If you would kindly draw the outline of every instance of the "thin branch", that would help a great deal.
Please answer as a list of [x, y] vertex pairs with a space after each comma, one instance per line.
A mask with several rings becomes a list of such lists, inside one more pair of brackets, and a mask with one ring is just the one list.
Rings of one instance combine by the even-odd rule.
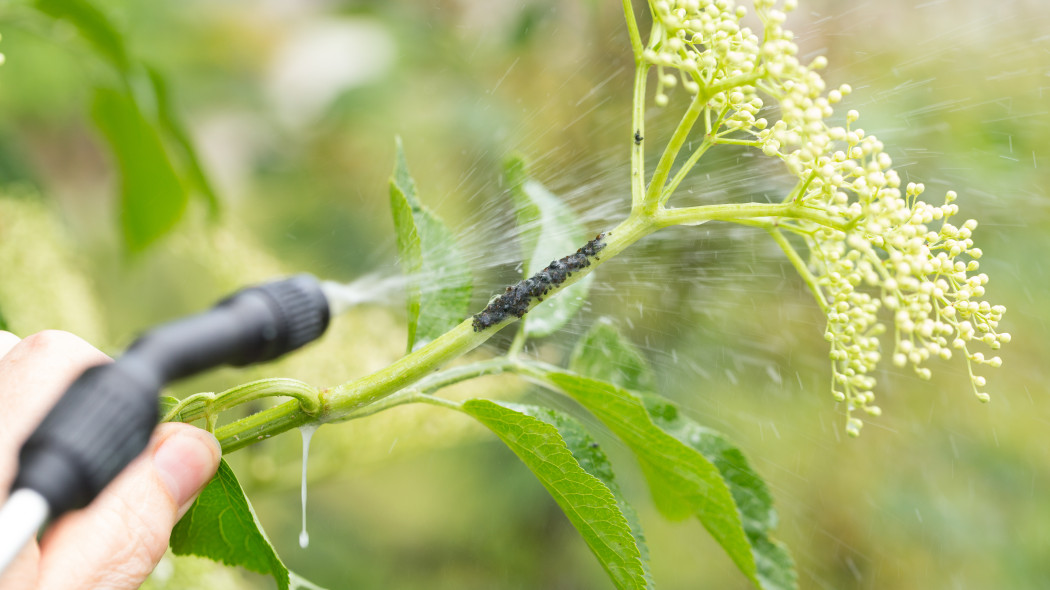
[[818, 284], [817, 278], [811, 272], [806, 264], [798, 253], [779, 229], [772, 227], [767, 229], [771, 236], [784, 252], [789, 260], [812, 292], [823, 312], [827, 313], [828, 309], [828, 303]]

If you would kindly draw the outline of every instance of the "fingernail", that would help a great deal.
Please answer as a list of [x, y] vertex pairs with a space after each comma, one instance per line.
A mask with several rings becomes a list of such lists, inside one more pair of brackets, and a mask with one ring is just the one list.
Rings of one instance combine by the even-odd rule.
[[176, 505], [182, 507], [194, 498], [215, 473], [220, 453], [218, 442], [212, 434], [205, 431], [200, 430], [193, 433], [181, 433], [175, 434], [164, 440], [155, 453], [153, 459], [154, 466], [160, 478], [171, 495]]

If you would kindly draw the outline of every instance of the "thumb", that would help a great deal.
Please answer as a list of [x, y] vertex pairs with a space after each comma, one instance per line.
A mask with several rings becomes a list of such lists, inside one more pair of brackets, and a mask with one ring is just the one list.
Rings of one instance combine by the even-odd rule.
[[147, 449], [86, 509], [67, 515], [50, 528], [41, 543], [39, 589], [105, 588], [124, 589], [138, 588], [166, 551], [172, 528], [216, 471], [221, 453], [217, 440], [209, 432], [184, 424], [163, 424], [158, 427]]

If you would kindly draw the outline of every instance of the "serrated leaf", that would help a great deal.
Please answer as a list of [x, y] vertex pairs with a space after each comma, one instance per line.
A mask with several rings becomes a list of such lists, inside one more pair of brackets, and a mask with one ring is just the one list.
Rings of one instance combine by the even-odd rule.
[[758, 583], [764, 590], [791, 590], [797, 588], [797, 577], [792, 559], [785, 546], [770, 536], [777, 523], [772, 497], [764, 481], [751, 467], [745, 455], [721, 434], [700, 425], [683, 414], [677, 406], [658, 395], [638, 392], [649, 390], [653, 381], [651, 368], [638, 350], [606, 319], [597, 323], [578, 343], [571, 357], [570, 368], [581, 375], [609, 381], [618, 386], [632, 390], [640, 396], [654, 424], [683, 443], [697, 450], [716, 466], [728, 486], [741, 515], [742, 525], [749, 541], [756, 565]]
[[[586, 232], [573, 211], [540, 183], [529, 176], [524, 161], [518, 157], [511, 157], [504, 164], [504, 173], [514, 205], [522, 248], [523, 264], [523, 275], [527, 277], [543, 269], [551, 262], [575, 251], [586, 241]], [[525, 317], [523, 327], [528, 338], [543, 337], [556, 331], [566, 324], [585, 303], [593, 276], [589, 275], [538, 305]]]
[[239, 566], [258, 573], [273, 576], [280, 589], [303, 588], [319, 589], [319, 587], [291, 573], [279, 558], [265, 534], [234, 473], [223, 459], [214, 478], [204, 489], [189, 510], [175, 526], [170, 537], [171, 550], [177, 555], [194, 555], [210, 559], [232, 566]]
[[625, 339], [609, 318], [600, 318], [578, 342], [570, 358], [570, 369], [577, 374], [605, 381], [620, 387], [634, 391], [650, 391], [654, 385], [654, 379], [651, 368], [643, 355]]
[[648, 412], [657, 426], [680, 441], [701, 453], [717, 467], [730, 490], [741, 515], [742, 524], [750, 544], [757, 570], [756, 574], [760, 587], [766, 590], [787, 590], [797, 588], [797, 576], [792, 558], [784, 545], [770, 536], [778, 521], [771, 495], [763, 479], [753, 470], [744, 454], [720, 433], [700, 425], [683, 414], [675, 404], [655, 394], [641, 394]]
[[648, 481], [658, 508], [667, 518], [680, 519], [695, 515], [743, 573], [757, 584], [755, 560], [741, 522], [741, 518], [729, 489], [715, 465], [700, 453], [659, 428], [653, 421], [639, 396], [609, 383], [566, 373], [551, 372], [547, 377], [554, 385], [569, 395], [597, 417], [635, 453]]
[[618, 588], [652, 588], [647, 563], [648, 555], [636, 516], [619, 494], [607, 459], [593, 440], [579, 424], [565, 416], [546, 409], [498, 404], [488, 400], [476, 399], [464, 403], [461, 409], [490, 429], [525, 463], [551, 495], [583, 538]]
[[623, 496], [616, 481], [611, 463], [600, 446], [580, 422], [565, 414], [548, 408], [507, 403], [499, 403], [505, 407], [510, 408], [543, 421], [557, 429], [567, 447], [584, 470], [602, 481], [614, 496], [621, 512], [627, 520], [639, 552], [646, 582], [650, 588], [653, 584], [649, 567], [649, 553], [640, 521], [636, 512]]
[[422, 205], [417, 193], [416, 184], [409, 173], [401, 140], [396, 138], [396, 161], [393, 175], [390, 181], [390, 197], [397, 239], [398, 250], [405, 272], [409, 279], [407, 289], [408, 311], [408, 351], [412, 350], [444, 333], [462, 321], [468, 313], [472, 288], [471, 274], [452, 233], [436, 215]]
[[168, 158], [157, 132], [144, 117], [129, 93], [103, 88], [97, 90], [92, 107], [92, 117], [107, 140], [116, 159], [121, 179], [120, 222], [125, 243], [130, 250], [139, 252], [170, 230], [180, 218], [186, 206], [187, 195]]
[[100, 54], [114, 65], [118, 70], [125, 71], [129, 68], [129, 61], [123, 37], [112, 24], [106, 15], [92, 4], [84, 0], [37, 0], [35, 5], [38, 10], [55, 18], [66, 20], [73, 24], [86, 39], [98, 50]]

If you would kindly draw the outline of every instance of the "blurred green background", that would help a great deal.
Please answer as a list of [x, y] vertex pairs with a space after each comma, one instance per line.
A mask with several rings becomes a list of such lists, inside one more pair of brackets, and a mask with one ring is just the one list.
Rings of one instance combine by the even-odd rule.
[[[568, 201], [595, 233], [627, 214], [631, 62], [618, 2], [593, 0], [201, 1], [150, 3], [111, 0], [95, 4], [114, 25], [116, 45], [16, 0], [0, 7], [0, 218], [0, 323], [23, 336], [43, 328], [71, 329], [115, 355], [147, 325], [201, 308], [241, 284], [299, 270], [338, 280], [397, 274], [386, 184], [399, 134], [424, 200], [454, 228], [475, 270], [477, 307], [513, 278], [517, 257], [510, 204], [499, 180], [500, 160], [516, 150], [531, 159], [536, 176]], [[804, 1], [788, 21], [805, 57], [827, 55], [829, 84], [850, 83], [855, 90], [843, 107], [860, 109], [863, 129], [882, 138], [905, 180], [923, 181], [931, 196], [957, 189], [963, 217], [976, 217], [990, 302], [1006, 304], [1004, 369], [987, 371], [992, 404], [976, 403], [961, 362], [935, 364], [931, 383], [887, 367], [876, 392], [883, 411], [856, 440], [843, 437], [844, 413], [831, 399], [821, 315], [773, 242], [752, 229], [714, 225], [664, 230], [601, 269], [587, 310], [562, 334], [540, 342], [528, 352], [559, 362], [596, 316], [613, 316], [657, 367], [663, 392], [683, 402], [697, 419], [735, 439], [771, 485], [781, 517], [779, 534], [795, 554], [802, 588], [1045, 588], [1050, 577], [1050, 405], [1047, 398], [1050, 178], [1050, 4], [1036, 0]], [[278, 550], [292, 569], [331, 588], [608, 588], [604, 573], [541, 486], [499, 443], [460, 416], [432, 408], [403, 408], [352, 424], [321, 428], [310, 453], [309, 550], [298, 548], [300, 443], [293, 432], [230, 457]], [[176, 387], [178, 394], [221, 388], [260, 376], [288, 376], [328, 387], [396, 360], [404, 345], [403, 307], [395, 295], [389, 305], [360, 307], [337, 321], [323, 342], [277, 365], [210, 375]], [[655, 579], [662, 588], [747, 588], [742, 577], [696, 522], [670, 524], [656, 514], [626, 450], [610, 443], [650, 541]], [[784, 185], [780, 169], [751, 152], [727, 150], [707, 156], [678, 203], [775, 198]], [[154, 587], [269, 587], [270, 581], [194, 560], [168, 558], [155, 574]], [[568, 408], [557, 398], [508, 379], [488, 378], [465, 386], [477, 395], [528, 396]], [[671, 113], [652, 112], [649, 136], [665, 138], [683, 101], [672, 94]], [[106, 140], [123, 132], [138, 140], [123, 158]], [[194, 146], [204, 176], [196, 177], [186, 144]], [[156, 125], [156, 138], [135, 126], [143, 120]]]

